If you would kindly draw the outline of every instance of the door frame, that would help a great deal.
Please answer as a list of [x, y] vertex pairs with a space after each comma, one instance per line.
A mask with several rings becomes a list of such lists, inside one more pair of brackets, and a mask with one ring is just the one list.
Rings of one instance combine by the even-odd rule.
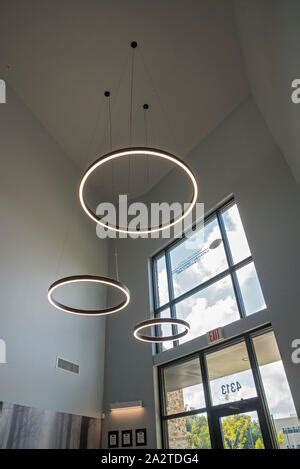
[[215, 449], [225, 449], [222, 435], [221, 424], [220, 419], [223, 417], [251, 412], [257, 412], [259, 422], [261, 430], [264, 445], [266, 449], [273, 449], [272, 439], [270, 435], [266, 416], [260, 401], [259, 397], [255, 397], [238, 401], [235, 401], [217, 406], [211, 410], [211, 415], [212, 431], [214, 434], [214, 443]]
[[[161, 439], [163, 448], [167, 450], [169, 446], [168, 441], [167, 421], [173, 418], [182, 417], [199, 413], [206, 413], [207, 415], [211, 444], [212, 449], [223, 447], [222, 434], [221, 437], [222, 445], [220, 445], [220, 434], [216, 428], [215, 416], [219, 410], [224, 410], [228, 405], [237, 406], [243, 402], [256, 401], [256, 407], [255, 409], [260, 417], [261, 424], [263, 427], [265, 448], [278, 448], [277, 441], [267, 403], [256, 357], [251, 337], [257, 334], [262, 334], [273, 330], [271, 325], [268, 324], [240, 334], [237, 336], [221, 342], [213, 346], [209, 346], [203, 349], [163, 364], [158, 367], [158, 378], [160, 406]], [[239, 342], [242, 340], [246, 341], [245, 342], [249, 358], [249, 362], [252, 372], [257, 393], [256, 397], [219, 405], [212, 405], [207, 366], [205, 357], [208, 354]], [[197, 356], [200, 362], [200, 366], [203, 383], [203, 387], [206, 403], [206, 408], [183, 412], [179, 414], [167, 415], [164, 412], [166, 401], [164, 381], [164, 368], [192, 359]], [[230, 416], [234, 413], [231, 408]]]

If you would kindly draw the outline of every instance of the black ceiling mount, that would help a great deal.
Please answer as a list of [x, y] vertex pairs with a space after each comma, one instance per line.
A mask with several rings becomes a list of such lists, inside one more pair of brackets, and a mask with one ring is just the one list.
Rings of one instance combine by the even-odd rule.
[[144, 104], [143, 107], [143, 109], [147, 110], [149, 107], [149, 105], [148, 104]]
[[136, 41], [132, 41], [131, 44], [131, 46], [133, 49], [137, 47], [137, 42]]
[[108, 97], [110, 96], [110, 91], [105, 91], [104, 94], [107, 98]]

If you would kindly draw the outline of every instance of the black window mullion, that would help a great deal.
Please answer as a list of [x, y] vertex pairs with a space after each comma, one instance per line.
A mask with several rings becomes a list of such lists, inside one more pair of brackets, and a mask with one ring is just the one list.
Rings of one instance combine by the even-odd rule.
[[235, 269], [234, 268], [234, 263], [231, 252], [229, 241], [227, 235], [226, 230], [222, 216], [219, 209], [216, 213], [219, 226], [223, 240], [225, 253], [229, 267], [229, 271], [231, 276], [232, 283], [239, 312], [241, 318], [246, 317], [245, 307]]
[[[151, 270], [153, 286], [152, 289], [153, 294], [154, 314], [155, 318], [157, 315], [157, 311], [160, 307], [159, 302], [158, 283], [157, 266], [157, 261], [160, 257], [156, 257], [152, 262]], [[160, 343], [156, 343], [155, 346], [155, 352], [158, 353], [162, 352], [162, 347]], [[159, 330], [158, 326], [154, 326], [156, 335], [159, 335]]]
[[246, 312], [244, 303], [241, 291], [236, 272], [236, 270], [232, 270], [231, 273], [232, 282], [235, 295], [238, 306], [239, 311], [241, 318], [245, 318], [246, 316]]
[[153, 298], [153, 302], [155, 310], [161, 307], [161, 306], [159, 303], [158, 283], [157, 266], [157, 262], [159, 258], [160, 257], [156, 257], [152, 262], [152, 266], [151, 270], [153, 286], [152, 285]]
[[161, 428], [161, 432], [162, 442], [163, 448], [168, 448], [169, 444], [168, 439], [168, 433], [164, 417], [166, 413], [166, 405], [165, 386], [164, 371], [164, 367], [160, 367], [158, 370], [158, 382], [159, 386], [160, 404], [160, 408]]
[[174, 298], [174, 291], [172, 275], [172, 268], [171, 263], [170, 252], [168, 248], [165, 253], [166, 266], [168, 285], [169, 301], [171, 302]]
[[[174, 290], [172, 272], [172, 268], [170, 255], [170, 251], [168, 248], [165, 253], [166, 265], [167, 276], [168, 286], [169, 297], [170, 307], [170, 314], [171, 318], [176, 318], [176, 308], [174, 302]], [[173, 336], [178, 334], [178, 328], [177, 326], [173, 324], [172, 327], [172, 332]], [[178, 339], [177, 341], [173, 341], [173, 346], [177, 346], [179, 343]]]
[[195, 409], [188, 411], [180, 412], [172, 414], [164, 415], [163, 418], [165, 420], [171, 420], [183, 417], [191, 416], [200, 414], [208, 412], [206, 408], [198, 408], [200, 409]]
[[209, 380], [206, 362], [205, 353], [201, 351], [199, 353], [200, 367], [201, 371], [204, 394], [206, 405], [207, 418], [209, 430], [211, 444], [211, 448], [215, 448], [215, 440], [214, 423], [211, 410], [212, 406], [211, 396], [210, 391]]

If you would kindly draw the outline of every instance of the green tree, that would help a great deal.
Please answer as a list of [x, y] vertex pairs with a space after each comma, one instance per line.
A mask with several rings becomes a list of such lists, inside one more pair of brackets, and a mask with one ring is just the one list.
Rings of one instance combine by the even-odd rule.
[[250, 427], [251, 417], [247, 415], [233, 415], [227, 417], [222, 420], [222, 429], [224, 441], [225, 448], [230, 449], [240, 449], [244, 448], [247, 440], [249, 428]]
[[[225, 448], [232, 449], [246, 449], [248, 448], [263, 449], [264, 445], [262, 438], [260, 426], [258, 420], [252, 420], [250, 416], [246, 414], [239, 414], [226, 417], [222, 419], [222, 430]], [[200, 416], [194, 415], [186, 418], [186, 428], [189, 448], [197, 449], [203, 449], [211, 447], [208, 424], [206, 416], [202, 415]]]
[[193, 416], [187, 417], [186, 425], [189, 448], [194, 449], [209, 449], [211, 446], [210, 442], [210, 438], [207, 419], [204, 415], [200, 416]]
[[235, 449], [245, 449], [249, 448], [262, 449], [264, 448], [261, 432], [260, 425], [257, 420], [252, 420], [249, 415], [233, 415], [225, 418], [222, 422], [222, 428], [224, 440], [224, 444], [226, 448]]
[[264, 445], [261, 439], [262, 438], [258, 438], [255, 443], [255, 449], [264, 449]]
[[285, 439], [282, 431], [279, 431], [278, 436], [277, 434], [278, 442], [279, 446], [281, 446], [285, 444]]
[[251, 448], [256, 447], [255, 445], [257, 440], [260, 439], [262, 444], [264, 444], [263, 443], [260, 426], [259, 422], [256, 420], [251, 420], [248, 428], [246, 441], [244, 447], [245, 448]]

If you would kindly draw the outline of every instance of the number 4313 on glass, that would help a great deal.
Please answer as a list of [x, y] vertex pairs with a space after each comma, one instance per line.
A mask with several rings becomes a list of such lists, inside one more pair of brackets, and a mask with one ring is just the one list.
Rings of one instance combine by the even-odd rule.
[[222, 385], [221, 388], [222, 394], [225, 395], [230, 393], [234, 393], [237, 392], [242, 389], [242, 385], [237, 381], [231, 383]]

